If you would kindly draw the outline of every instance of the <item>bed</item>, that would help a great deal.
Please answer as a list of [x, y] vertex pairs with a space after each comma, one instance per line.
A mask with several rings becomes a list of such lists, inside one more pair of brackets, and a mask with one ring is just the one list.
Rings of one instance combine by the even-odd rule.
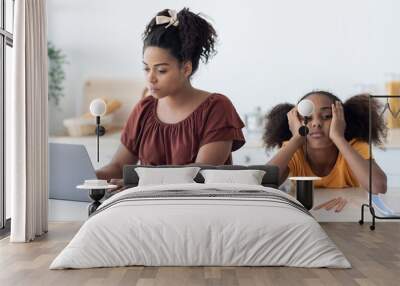
[[[50, 265], [50, 269], [109, 267], [136, 265], [153, 266], [277, 266], [351, 268], [348, 261], [308, 211], [291, 196], [277, 189], [277, 168], [272, 166], [258, 166], [266, 171], [261, 185], [252, 185], [232, 183], [201, 183], [201, 176], [197, 175], [194, 183], [166, 184], [143, 186], [137, 185], [137, 175], [134, 171], [136, 166], [126, 166], [124, 170], [124, 182], [131, 187], [107, 199], [84, 224], [72, 240]], [[245, 169], [253, 167], [226, 166], [221, 168]]]

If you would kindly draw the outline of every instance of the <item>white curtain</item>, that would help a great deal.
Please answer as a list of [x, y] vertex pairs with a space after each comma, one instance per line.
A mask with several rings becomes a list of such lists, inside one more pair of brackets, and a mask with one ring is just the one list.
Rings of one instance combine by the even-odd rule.
[[46, 0], [16, 0], [15, 5], [13, 58], [14, 62], [12, 93], [10, 100], [10, 109], [6, 119], [9, 139], [6, 148], [8, 155], [9, 176], [11, 192], [11, 231], [10, 242], [28, 242], [48, 231], [48, 130], [47, 105], [48, 101], [47, 56], [47, 31]]

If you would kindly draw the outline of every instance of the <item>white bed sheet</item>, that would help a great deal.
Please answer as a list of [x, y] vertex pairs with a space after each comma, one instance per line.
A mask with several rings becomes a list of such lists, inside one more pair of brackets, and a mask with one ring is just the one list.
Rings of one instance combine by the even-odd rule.
[[72, 240], [50, 265], [50, 269], [105, 267], [136, 265], [155, 266], [278, 266], [350, 268], [350, 264], [313, 217], [289, 205], [255, 198], [194, 198], [148, 199], [125, 201], [112, 204], [120, 198], [136, 192], [172, 190], [202, 190], [216, 188], [220, 190], [262, 190], [283, 196], [295, 201], [292, 197], [278, 190], [255, 185], [207, 184], [181, 184], [175, 185], [134, 187], [117, 194], [105, 201], [98, 209], [105, 209], [88, 219]]

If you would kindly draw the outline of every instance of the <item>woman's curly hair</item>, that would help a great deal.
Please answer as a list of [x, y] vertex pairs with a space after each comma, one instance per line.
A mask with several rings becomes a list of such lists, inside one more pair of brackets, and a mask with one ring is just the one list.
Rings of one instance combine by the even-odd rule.
[[[368, 130], [369, 120], [369, 94], [359, 94], [350, 98], [343, 103], [344, 114], [346, 123], [346, 127], [344, 136], [347, 141], [354, 139], [357, 139], [361, 141], [368, 142], [369, 138]], [[267, 148], [281, 147], [284, 141], [289, 140], [292, 136], [288, 123], [287, 114], [295, 105], [288, 103], [282, 103], [272, 108], [265, 116], [266, 121], [263, 139]], [[387, 134], [387, 128], [384, 121], [384, 119], [380, 116], [383, 105], [375, 99], [371, 99], [372, 129], [371, 139], [374, 144], [382, 144]], [[299, 102], [311, 95], [318, 94], [326, 96], [332, 100], [332, 102], [338, 101], [343, 102], [337, 97], [328, 91], [317, 90], [308, 93], [301, 98]]]
[[[212, 56], [216, 54], [215, 46], [217, 34], [212, 25], [199, 15], [192, 12], [186, 7], [177, 13], [178, 26], [171, 25], [167, 28], [165, 27], [169, 23], [157, 25], [156, 22], [156, 17], [154, 17], [146, 27], [143, 36], [144, 45], [143, 47], [143, 51], [148, 47], [152, 46], [166, 49], [181, 63], [188, 61], [191, 61], [192, 65], [192, 73], [193, 75], [198, 68], [200, 59], [206, 64]], [[166, 9], [157, 13], [157, 16], [170, 16], [167, 8]]]

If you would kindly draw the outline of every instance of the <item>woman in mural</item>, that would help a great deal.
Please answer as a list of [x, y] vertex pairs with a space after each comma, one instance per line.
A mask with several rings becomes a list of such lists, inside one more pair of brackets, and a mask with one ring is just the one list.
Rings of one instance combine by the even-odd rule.
[[[144, 33], [143, 52], [143, 67], [146, 78], [149, 96], [144, 97], [134, 108], [123, 130], [121, 137], [121, 143], [111, 162], [96, 172], [98, 179], [118, 179], [122, 177], [122, 169], [124, 165], [140, 163], [146, 165], [182, 165], [194, 163], [219, 165], [232, 163], [231, 152], [240, 148], [246, 142], [241, 130], [244, 125], [231, 102], [226, 96], [198, 89], [192, 86], [191, 79], [198, 68], [201, 59], [205, 64], [215, 53], [215, 43], [217, 35], [213, 27], [204, 19], [186, 8], [177, 13], [172, 10], [163, 10], [154, 17], [147, 26]], [[121, 180], [112, 180], [112, 183], [121, 183]]]

